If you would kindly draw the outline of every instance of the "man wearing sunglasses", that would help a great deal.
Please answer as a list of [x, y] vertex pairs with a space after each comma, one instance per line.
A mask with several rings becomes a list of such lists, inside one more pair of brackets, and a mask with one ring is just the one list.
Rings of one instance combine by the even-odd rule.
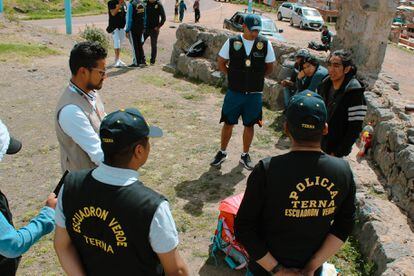
[[102, 88], [103, 82], [106, 77], [106, 63], [107, 51], [99, 44], [95, 42], [81, 42], [72, 49], [70, 56], [69, 63], [72, 76], [69, 84], [61, 96], [58, 102], [55, 115], [55, 128], [60, 148], [62, 171], [69, 170], [70, 171], [97, 167], [103, 159], [103, 154], [101, 149], [101, 145], [98, 133], [101, 122], [105, 114], [103, 103], [97, 90]]
[[348, 156], [351, 151], [353, 145], [362, 129], [362, 125], [367, 111], [367, 108], [364, 96], [365, 85], [356, 78], [357, 69], [352, 60], [350, 52], [343, 50], [337, 50], [330, 55], [328, 59], [328, 68], [329, 76], [323, 80], [317, 91], [324, 99], [328, 112], [329, 133], [322, 139], [322, 148], [326, 153], [338, 157]]

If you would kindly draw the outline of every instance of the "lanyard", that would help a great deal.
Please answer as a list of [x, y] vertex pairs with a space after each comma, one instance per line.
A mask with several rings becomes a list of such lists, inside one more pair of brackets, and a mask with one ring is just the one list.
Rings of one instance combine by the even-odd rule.
[[[96, 101], [96, 97], [88, 94], [86, 93], [72, 82], [70, 80], [69, 87], [73, 93], [74, 92], [81, 96], [81, 97], [87, 101], [87, 102], [92, 108], [98, 116], [101, 121], [102, 121], [103, 117], [103, 113], [99, 110], [98, 106], [98, 102]], [[95, 100], [95, 105], [94, 105], [90, 102], [92, 101]]]

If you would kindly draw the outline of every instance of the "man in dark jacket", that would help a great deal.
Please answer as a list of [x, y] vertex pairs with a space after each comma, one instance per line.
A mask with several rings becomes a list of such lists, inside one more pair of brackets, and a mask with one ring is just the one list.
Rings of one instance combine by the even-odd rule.
[[282, 80], [281, 84], [284, 88], [283, 90], [284, 96], [284, 100], [285, 108], [286, 108], [288, 104], [291, 97], [297, 92], [296, 85], [297, 78], [300, 71], [302, 71], [302, 70], [304, 59], [310, 55], [310, 52], [306, 49], [299, 49], [295, 54], [295, 63], [290, 77], [284, 80]]
[[362, 129], [362, 125], [367, 111], [364, 95], [365, 88], [363, 84], [355, 77], [357, 68], [353, 65], [350, 53], [344, 50], [339, 50], [332, 53], [328, 60], [328, 66], [329, 76], [325, 78], [318, 89], [318, 93], [323, 97], [328, 110], [328, 115], [329, 133], [322, 139], [322, 149], [327, 153], [339, 157], [347, 156], [351, 151], [353, 145]]
[[149, 36], [151, 40], [151, 58], [150, 62], [152, 66], [155, 63], [157, 54], [157, 41], [161, 26], [162, 27], [166, 20], [165, 12], [162, 4], [157, 0], [148, 0], [146, 7], [146, 20], [145, 25], [144, 42]]
[[128, 67], [143, 67], [147, 65], [145, 59], [143, 47], [143, 37], [145, 25], [145, 6], [141, 0], [132, 0], [129, 4], [127, 15], [126, 30], [126, 34], [130, 41], [133, 48], [133, 63]]
[[321, 137], [328, 132], [327, 113], [323, 100], [319, 95], [310, 91], [304, 91], [293, 96], [286, 111], [285, 131], [292, 143], [289, 153], [261, 160], [256, 166], [248, 178], [246, 191], [235, 220], [235, 237], [246, 249], [250, 256], [249, 269], [254, 276], [283, 275], [321, 276], [322, 264], [339, 250], [351, 232], [354, 224], [355, 204], [355, 185], [352, 172], [347, 162], [322, 152], [320, 145]]
[[315, 93], [317, 88], [321, 83], [328, 75], [328, 70], [324, 66], [320, 65], [318, 61], [314, 55], [310, 55], [304, 58], [302, 70], [298, 75], [296, 83], [296, 87], [298, 92], [309, 90]]

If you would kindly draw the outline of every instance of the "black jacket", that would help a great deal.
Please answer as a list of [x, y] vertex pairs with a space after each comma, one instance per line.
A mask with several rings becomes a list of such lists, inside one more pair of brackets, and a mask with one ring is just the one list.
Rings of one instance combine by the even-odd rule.
[[294, 151], [286, 154], [264, 159], [258, 163], [248, 178], [246, 191], [235, 219], [234, 229], [236, 238], [246, 249], [250, 257], [249, 270], [256, 276], [266, 276], [270, 274], [254, 261], [262, 258], [268, 252], [285, 267], [303, 268], [321, 246], [327, 235], [332, 234], [343, 241], [347, 239], [353, 228], [355, 211], [355, 184], [349, 164], [344, 160], [330, 156], [322, 152], [302, 151]]
[[364, 84], [355, 78], [356, 77], [351, 75], [346, 77], [344, 82], [339, 90], [335, 91], [333, 96], [329, 96], [332, 92], [332, 82], [329, 76], [324, 79], [316, 91], [323, 97], [327, 107], [329, 132], [322, 140], [322, 149], [329, 154], [333, 154], [338, 157], [348, 156], [352, 149], [352, 146], [358, 137], [362, 129], [362, 125], [367, 111], [367, 108], [364, 96], [365, 86]]
[[150, 30], [156, 27], [160, 27], [165, 23], [166, 19], [165, 12], [162, 4], [158, 1], [156, 1], [152, 3], [148, 0], [146, 3], [146, 26], [145, 26], [147, 30]]

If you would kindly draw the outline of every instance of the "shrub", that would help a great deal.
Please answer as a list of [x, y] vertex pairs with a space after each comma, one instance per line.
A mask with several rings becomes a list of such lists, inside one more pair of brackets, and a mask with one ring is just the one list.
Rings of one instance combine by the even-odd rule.
[[87, 25], [85, 29], [81, 34], [80, 36], [84, 39], [88, 41], [97, 42], [101, 44], [105, 49], [108, 49], [109, 45], [109, 41], [107, 36], [104, 30], [101, 29], [94, 26], [95, 25], [89, 26]]

